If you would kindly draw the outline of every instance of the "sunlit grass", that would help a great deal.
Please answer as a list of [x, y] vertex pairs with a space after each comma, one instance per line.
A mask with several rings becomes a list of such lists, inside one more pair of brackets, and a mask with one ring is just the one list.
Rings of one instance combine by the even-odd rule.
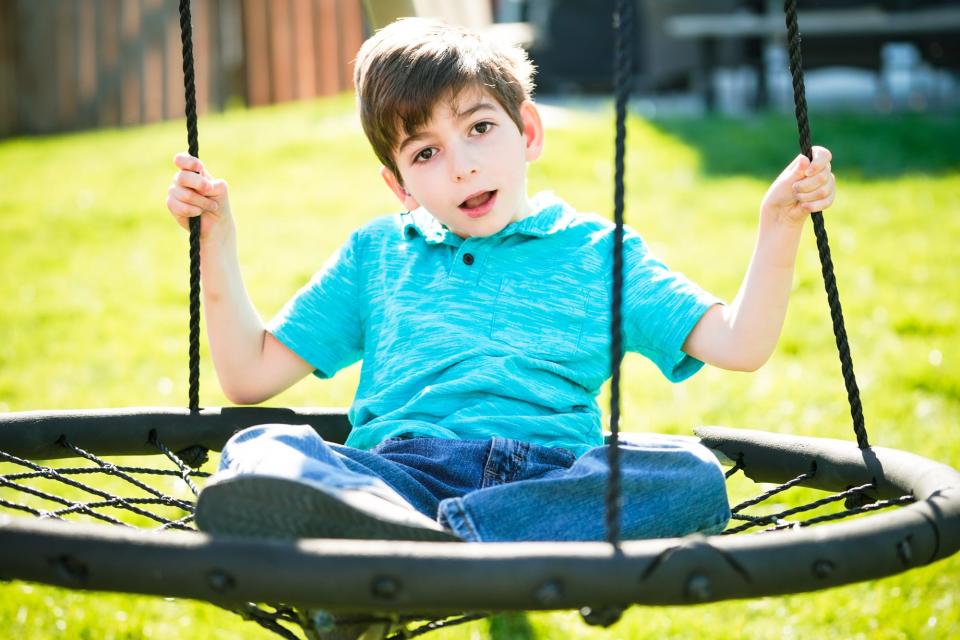
[[[0, 410], [186, 404], [186, 235], [170, 220], [163, 204], [175, 152], [186, 146], [181, 122], [139, 128], [0, 142], [0, 300]], [[960, 125], [937, 117], [852, 118], [813, 118], [814, 139], [834, 149], [840, 193], [826, 220], [868, 427], [875, 444], [901, 448], [960, 467], [960, 355], [957, 240], [960, 235]], [[215, 174], [229, 179], [247, 285], [263, 316], [271, 316], [356, 226], [398, 206], [376, 174], [378, 167], [352, 114], [353, 98], [344, 98], [201, 118], [201, 156]], [[628, 218], [665, 260], [722, 297], [734, 297], [753, 246], [758, 204], [769, 182], [797, 151], [790, 119], [766, 115], [752, 120], [632, 121], [629, 142]], [[819, 593], [681, 608], [634, 608], [610, 631], [588, 628], [574, 612], [506, 616], [437, 634], [437, 638], [848, 638], [944, 638], [960, 634], [960, 562], [956, 558], [899, 576]], [[747, 375], [707, 369], [685, 384], [671, 385], [638, 356], [626, 359], [623, 421], [627, 429], [687, 433], [694, 424], [722, 424], [838, 438], [853, 437], [812, 234], [808, 228], [799, 260], [789, 315], [777, 352], [761, 371]], [[131, 596], [81, 593], [15, 582], [0, 587], [0, 628], [6, 638], [268, 638], [272, 635], [210, 605]], [[581, 209], [612, 213], [612, 124], [605, 118], [580, 115], [548, 131], [545, 158], [530, 167], [530, 190], [553, 189]], [[277, 405], [348, 406], [359, 374], [355, 366], [331, 381], [306, 380], [273, 401]], [[203, 346], [201, 404], [225, 404]]]

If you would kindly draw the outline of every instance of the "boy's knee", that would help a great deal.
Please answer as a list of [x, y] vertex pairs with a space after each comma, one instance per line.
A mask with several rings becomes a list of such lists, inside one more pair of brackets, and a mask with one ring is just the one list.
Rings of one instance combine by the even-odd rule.
[[690, 490], [705, 498], [713, 498], [726, 504], [726, 480], [720, 463], [716, 456], [705, 446], [694, 440], [676, 442], [676, 449], [671, 452], [671, 469], [676, 477], [682, 478], [681, 484], [688, 486]]
[[723, 475], [722, 469], [719, 460], [711, 450], [697, 441], [693, 440], [682, 441], [679, 446], [681, 451], [689, 458], [691, 464], [696, 467], [702, 467], [704, 471], [712, 475]]
[[[655, 434], [626, 436], [619, 444], [621, 461], [624, 466], [634, 466], [651, 469], [659, 468], [680, 470], [699, 471], [711, 476], [718, 474], [722, 475], [722, 469], [716, 456], [696, 438]], [[609, 457], [609, 445], [592, 449], [580, 459], [584, 461], [592, 459], [605, 464]]]
[[301, 468], [310, 460], [325, 461], [332, 461], [335, 457], [327, 444], [310, 425], [271, 424], [263, 424], [245, 428], [233, 435], [223, 447], [220, 457], [219, 470], [241, 473], [263, 472], [269, 475], [286, 475], [294, 469]]
[[682, 459], [681, 472], [688, 495], [692, 498], [685, 507], [688, 511], [687, 516], [690, 520], [690, 529], [707, 535], [717, 534], [724, 529], [730, 518], [730, 510], [726, 487], [726, 479], [719, 461], [712, 451], [697, 441], [691, 440], [681, 444], [678, 450]]
[[644, 438], [641, 442], [624, 443], [621, 458], [624, 492], [633, 492], [661, 505], [665, 513], [671, 513], [677, 520], [676, 529], [670, 531], [669, 535], [683, 535], [696, 531], [708, 534], [720, 532], [729, 520], [730, 514], [724, 473], [717, 457], [695, 438], [667, 437]]
[[306, 452], [315, 450], [324, 446], [324, 441], [310, 425], [270, 424], [263, 424], [244, 428], [233, 435], [225, 444], [221, 452], [221, 460], [229, 459], [239, 450], [248, 451], [252, 447], [265, 452], [278, 446], [290, 448]]
[[701, 472], [712, 477], [718, 475], [722, 476], [722, 469], [716, 456], [695, 437], [654, 434], [630, 438], [623, 443], [624, 457], [635, 456], [642, 458], [647, 457], [660, 460], [664, 466], [680, 470], [687, 470], [692, 473]]

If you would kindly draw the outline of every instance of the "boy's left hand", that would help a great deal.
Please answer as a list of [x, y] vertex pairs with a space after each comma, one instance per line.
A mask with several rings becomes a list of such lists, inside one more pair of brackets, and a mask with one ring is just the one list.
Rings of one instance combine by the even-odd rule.
[[785, 222], [797, 225], [801, 225], [812, 212], [823, 211], [833, 203], [836, 189], [836, 181], [831, 169], [832, 154], [825, 147], [813, 146], [813, 162], [802, 154], [797, 156], [772, 183], [763, 200], [761, 208], [762, 216], [770, 221]]

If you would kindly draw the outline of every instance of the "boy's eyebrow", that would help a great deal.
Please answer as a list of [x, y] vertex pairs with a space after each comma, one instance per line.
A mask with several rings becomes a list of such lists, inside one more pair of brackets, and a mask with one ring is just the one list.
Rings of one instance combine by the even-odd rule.
[[496, 110], [493, 104], [481, 100], [465, 110], [461, 111], [455, 112], [455, 117], [458, 119], [462, 119], [467, 117], [480, 110], [485, 109]]
[[[454, 115], [455, 119], [460, 120], [464, 119], [479, 111], [486, 109], [495, 110], [495, 106], [491, 102], [480, 101], [462, 111], [455, 111]], [[402, 141], [398, 148], [397, 153], [402, 153], [404, 149], [411, 144], [427, 136], [427, 132], [421, 130], [409, 136]]]

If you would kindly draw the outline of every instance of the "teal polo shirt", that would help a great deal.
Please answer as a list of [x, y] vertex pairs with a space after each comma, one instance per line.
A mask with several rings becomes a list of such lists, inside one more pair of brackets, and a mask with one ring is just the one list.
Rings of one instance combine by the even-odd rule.
[[[613, 223], [595, 214], [579, 213], [550, 193], [534, 197], [534, 215], [512, 223], [493, 236], [461, 239], [423, 209], [376, 219], [354, 233], [270, 323], [268, 331], [315, 368], [315, 375], [323, 379], [362, 359], [359, 387], [348, 415], [353, 426], [346, 445], [370, 450], [384, 439], [407, 434], [442, 438], [485, 439], [497, 436], [568, 449], [577, 455], [602, 444], [601, 412], [595, 397], [610, 374], [610, 324]], [[707, 309], [720, 301], [655, 258], [637, 233], [628, 229], [625, 235], [624, 343], [626, 350], [646, 355], [672, 381], [684, 380], [703, 366], [680, 350], [685, 338]]]

